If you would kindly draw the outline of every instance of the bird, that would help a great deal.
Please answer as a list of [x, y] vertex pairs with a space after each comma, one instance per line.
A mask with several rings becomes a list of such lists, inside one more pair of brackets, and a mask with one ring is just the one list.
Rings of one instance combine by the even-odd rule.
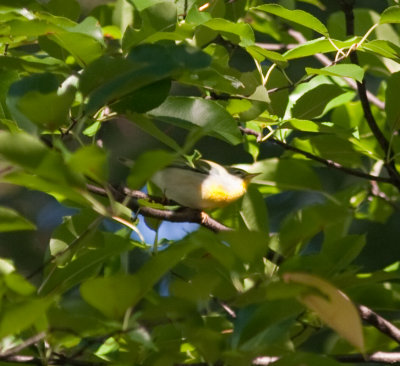
[[154, 184], [160, 188], [166, 198], [175, 202], [182, 206], [199, 210], [205, 210], [223, 207], [235, 201], [244, 195], [251, 180], [255, 176], [260, 173], [249, 173], [241, 169], [229, 166], [224, 166], [209, 160], [199, 159], [194, 161], [190, 164], [186, 162], [178, 161], [155, 173], [151, 179]]

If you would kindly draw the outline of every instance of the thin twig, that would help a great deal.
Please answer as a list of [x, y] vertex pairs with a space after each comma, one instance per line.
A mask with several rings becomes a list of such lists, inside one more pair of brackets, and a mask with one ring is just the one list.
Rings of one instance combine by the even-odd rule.
[[[374, 181], [388, 183], [393, 184], [393, 180], [388, 177], [382, 177], [369, 174], [353, 168], [346, 167], [334, 161], [325, 159], [311, 153], [288, 144], [275, 138], [271, 137], [266, 141], [280, 146], [286, 150], [288, 150], [299, 153], [313, 160], [323, 164], [330, 168], [332, 168], [357, 177]], [[252, 130], [248, 128], [239, 127], [243, 134], [256, 136], [258, 141], [261, 141], [262, 137], [261, 134], [256, 131]]]
[[[292, 44], [287, 45], [279, 44], [257, 43], [257, 45], [263, 48], [270, 50], [274, 50], [291, 49], [297, 46]], [[326, 55], [318, 53], [313, 56], [325, 66], [331, 66], [339, 62], [346, 57], [342, 57], [334, 61], [330, 60]], [[368, 100], [382, 110], [386, 109], [385, 108], [385, 103], [377, 98], [375, 95], [368, 91], [366, 91]], [[289, 29], [288, 32], [299, 44], [303, 44], [307, 41], [301, 32], [296, 31], [292, 29]], [[344, 78], [345, 81], [352, 89], [357, 90], [357, 83], [353, 79], [349, 78]], [[268, 90], [269, 94], [292, 87], [291, 85], [275, 88]]]
[[13, 355], [1, 360], [3, 364], [4, 363], [8, 362], [13, 363], [28, 364], [43, 365], [43, 363], [41, 359], [36, 357], [24, 355]]
[[[359, 354], [337, 355], [328, 357], [326, 359], [333, 358], [337, 361], [344, 363], [365, 363], [394, 364], [400, 362], [400, 352], [376, 352], [368, 355]], [[272, 365], [276, 362], [279, 361], [280, 357], [268, 356], [258, 357], [252, 361], [253, 365], [265, 366]], [[206, 363], [203, 364], [206, 366]]]
[[377, 182], [371, 180], [370, 199], [372, 199], [372, 197], [376, 197], [385, 202], [389, 205], [394, 209], [400, 211], [400, 207], [399, 203], [394, 200], [381, 190]]
[[0, 359], [6, 359], [10, 356], [14, 355], [18, 353], [24, 349], [38, 342], [43, 339], [46, 335], [46, 333], [45, 332], [41, 332], [29, 338], [22, 343], [16, 346], [5, 351], [0, 353]]
[[1, 169], [0, 170], [0, 176], [4, 175], [10, 172], [16, 168], [13, 166], [7, 166]]
[[[383, 110], [385, 107], [384, 102], [380, 101], [375, 95], [368, 91], [366, 91], [367, 97], [368, 100], [379, 108]], [[313, 56], [318, 60], [325, 66], [332, 66], [334, 63], [327, 56], [323, 54], [318, 53]], [[299, 32], [291, 29], [287, 32], [301, 44], [307, 41], [305, 37]], [[346, 82], [352, 89], [357, 90], [357, 83], [353, 79], [349, 78], [343, 78]], [[346, 57], [342, 57], [337, 59], [335, 63], [336, 63], [344, 59]], [[351, 60], [352, 54], [356, 54], [353, 52], [349, 55]]]
[[392, 364], [396, 364], [400, 362], [400, 352], [377, 352], [368, 355], [356, 354], [342, 355], [338, 355], [334, 357], [337, 361], [344, 363], [366, 363], [370, 364], [371, 363]]
[[61, 136], [64, 137], [68, 135], [69, 135], [69, 134], [76, 125], [77, 125], [78, 121], [76, 118], [71, 117], [71, 121], [72, 121], [68, 128], [64, 131], [61, 130]]

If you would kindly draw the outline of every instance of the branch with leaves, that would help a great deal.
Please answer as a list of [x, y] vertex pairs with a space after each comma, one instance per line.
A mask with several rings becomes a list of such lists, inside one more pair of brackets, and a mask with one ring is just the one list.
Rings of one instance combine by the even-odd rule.
[[[390, 144], [380, 129], [372, 113], [368, 98], [365, 78], [362, 82], [357, 81], [357, 87], [358, 93], [364, 113], [365, 118], [372, 132], [383, 151], [384, 155], [384, 165], [390, 177], [392, 178], [392, 182], [400, 192], [400, 175], [395, 165], [394, 153]], [[354, 14], [353, 9], [354, 5], [354, 1], [347, 1], [343, 0], [341, 2], [346, 21], [346, 33], [350, 36], [354, 34]], [[350, 58], [351, 62], [356, 65], [359, 65], [358, 57], [356, 52], [350, 52]]]
[[[394, 182], [391, 178], [372, 175], [353, 168], [346, 167], [338, 163], [331, 160], [328, 160], [301, 149], [279, 140], [273, 137], [269, 138], [264, 141], [275, 144], [283, 148], [283, 149], [298, 153], [310, 159], [318, 162], [330, 168], [338, 170], [350, 175], [369, 180], [377, 182], [392, 183]], [[263, 142], [263, 135], [256, 131], [252, 130], [248, 128], [239, 127], [243, 134], [251, 135], [257, 137], [258, 142]]]
[[[386, 363], [400, 362], [396, 347], [400, 342], [396, 301], [400, 296], [397, 259], [400, 175], [396, 164], [400, 142], [398, 131], [400, 76], [399, 40], [396, 30], [400, 17], [400, 7], [372, 4], [366, 9], [354, 9], [354, 0], [341, 0], [345, 15], [324, 6], [322, 1], [298, 1], [289, 9], [277, 1], [112, 1], [90, 11], [80, 9], [81, 0], [9, 2], [0, 19], [0, 105], [0, 177], [1, 181], [0, 240], [5, 258], [0, 258], [1, 307], [0, 328], [0, 361], [10, 364], [105, 366], [113, 363], [154, 364], [213, 366], [252, 364], [339, 362]], [[197, 147], [205, 158], [220, 163], [253, 161], [253, 171], [262, 174], [257, 186], [249, 186], [237, 213], [232, 205], [209, 215], [126, 187], [141, 187], [150, 175]], [[349, 354], [330, 354], [332, 338], [326, 328], [348, 343]], [[157, 225], [141, 217], [172, 222], [198, 223], [200, 229], [181, 233], [182, 225]], [[136, 161], [132, 168], [115, 163], [122, 156]], [[387, 293], [373, 309], [358, 304], [376, 304], [376, 290]], [[363, 324], [379, 336], [366, 339]], [[354, 37], [354, 22], [367, 31]], [[374, 79], [375, 96], [364, 81]], [[391, 315], [383, 319], [379, 308]], [[288, 339], [295, 350], [287, 352]], [[347, 36], [341, 34], [347, 24]]]

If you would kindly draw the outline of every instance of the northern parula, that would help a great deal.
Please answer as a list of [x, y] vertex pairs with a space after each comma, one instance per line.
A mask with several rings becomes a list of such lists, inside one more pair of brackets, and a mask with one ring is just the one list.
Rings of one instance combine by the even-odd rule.
[[223, 166], [211, 161], [200, 159], [194, 162], [192, 166], [181, 162], [175, 163], [157, 172], [151, 179], [153, 183], [159, 187], [167, 198], [176, 202], [183, 206], [201, 210], [222, 207], [236, 200], [244, 195], [252, 178], [259, 174], [252, 174], [237, 168]]

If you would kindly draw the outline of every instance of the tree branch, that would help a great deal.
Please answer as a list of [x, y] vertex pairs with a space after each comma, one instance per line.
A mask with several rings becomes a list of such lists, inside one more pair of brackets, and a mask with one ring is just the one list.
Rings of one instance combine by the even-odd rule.
[[[356, 354], [340, 355], [330, 356], [330, 358], [333, 358], [338, 361], [344, 363], [365, 363], [394, 364], [400, 362], [400, 352], [374, 352], [376, 353], [366, 355], [360, 354]], [[252, 365], [265, 366], [272, 365], [280, 359], [279, 357], [263, 356], [265, 357], [258, 357], [252, 361]], [[204, 363], [204, 366], [208, 364]]]
[[340, 355], [335, 356], [336, 360], [343, 363], [367, 363], [369, 364], [372, 363], [391, 364], [400, 363], [400, 352], [377, 352], [367, 355], [358, 354]]
[[[154, 201], [161, 202], [162, 200], [157, 197], [150, 196], [143, 192], [135, 190], [131, 190], [125, 187], [118, 189], [111, 186], [111, 192], [114, 198], [119, 202], [125, 202], [127, 197], [133, 198], [126, 205], [133, 211], [139, 213], [143, 216], [167, 221], [172, 222], [185, 222], [196, 223], [214, 232], [231, 231], [232, 229], [220, 223], [202, 211], [188, 208], [183, 208], [175, 211], [173, 210], [163, 210], [139, 205], [137, 201], [138, 198], [150, 201]], [[284, 261], [284, 257], [280, 254], [269, 248], [264, 257], [276, 265], [280, 265]], [[104, 188], [88, 184], [87, 185], [87, 189], [91, 192], [108, 198], [107, 192]]]
[[363, 305], [358, 305], [358, 310], [362, 319], [370, 324], [376, 328], [381, 332], [394, 340], [400, 344], [400, 329], [393, 325], [393, 324], [376, 313], [371, 309]]
[[[347, 363], [369, 363], [388, 364], [396, 364], [400, 362], [400, 352], [377, 352], [365, 355], [359, 354], [354, 354], [330, 356], [330, 358], [335, 358], [338, 362]], [[74, 366], [102, 366], [108, 363], [104, 361], [95, 362], [91, 361], [87, 361], [69, 358], [65, 356], [59, 355], [55, 358], [50, 359], [48, 364], [55, 365], [66, 365], [68, 364]], [[43, 364], [41, 359], [36, 357], [23, 355], [15, 355], [1, 361], [6, 362], [22, 364], [30, 363], [29, 364], [41, 365]], [[280, 357], [272, 356], [263, 356], [255, 358], [252, 362], [252, 365], [265, 366], [272, 365], [280, 359]], [[190, 364], [193, 366], [208, 366], [210, 363], [204, 362]], [[175, 364], [175, 366], [182, 366], [185, 364]], [[217, 363], [222, 366], [223, 364]]]
[[[187, 222], [196, 223], [205, 227], [215, 232], [226, 231], [233, 230], [213, 219], [207, 214], [199, 210], [185, 208], [178, 210], [165, 210], [153, 208], [152, 207], [140, 206], [137, 201], [138, 198], [150, 201], [155, 201], [155, 197], [151, 197], [143, 192], [129, 189], [125, 187], [121, 189], [111, 187], [110, 189], [113, 196], [118, 202], [124, 202], [127, 197], [133, 198], [126, 204], [131, 210], [144, 216], [147, 217], [174, 222]], [[90, 192], [107, 197], [107, 191], [103, 188], [88, 184], [87, 188]], [[156, 201], [161, 201], [161, 199], [157, 199]]]
[[[265, 141], [281, 146], [286, 150], [296, 152], [301, 154], [330, 168], [332, 168], [357, 177], [374, 181], [388, 183], [393, 184], [393, 179], [386, 177], [382, 177], [369, 174], [353, 168], [346, 167], [334, 161], [325, 159], [306, 151], [290, 145], [286, 143], [272, 137]], [[258, 141], [261, 141], [262, 135], [256, 131], [252, 130], [248, 128], [239, 127], [242, 133], [244, 134], [256, 136]]]
[[3, 364], [8, 362], [12, 363], [27, 364], [43, 365], [43, 363], [41, 359], [33, 356], [21, 355], [11, 355], [13, 356], [9, 356], [3, 359], [0, 358]]
[[[357, 81], [357, 88], [364, 114], [364, 116], [368, 124], [370, 129], [381, 147], [385, 155], [384, 160], [384, 165], [389, 175], [392, 179], [392, 183], [400, 192], [400, 176], [398, 171], [396, 170], [393, 152], [388, 141], [380, 129], [372, 113], [367, 95], [365, 78], [361, 83]], [[354, 35], [354, 11], [353, 13], [354, 0], [349, 1], [341, 1], [342, 8], [345, 15], [346, 23], [346, 32], [348, 36]], [[358, 57], [356, 52], [350, 52], [350, 59], [353, 64], [359, 65]]]

